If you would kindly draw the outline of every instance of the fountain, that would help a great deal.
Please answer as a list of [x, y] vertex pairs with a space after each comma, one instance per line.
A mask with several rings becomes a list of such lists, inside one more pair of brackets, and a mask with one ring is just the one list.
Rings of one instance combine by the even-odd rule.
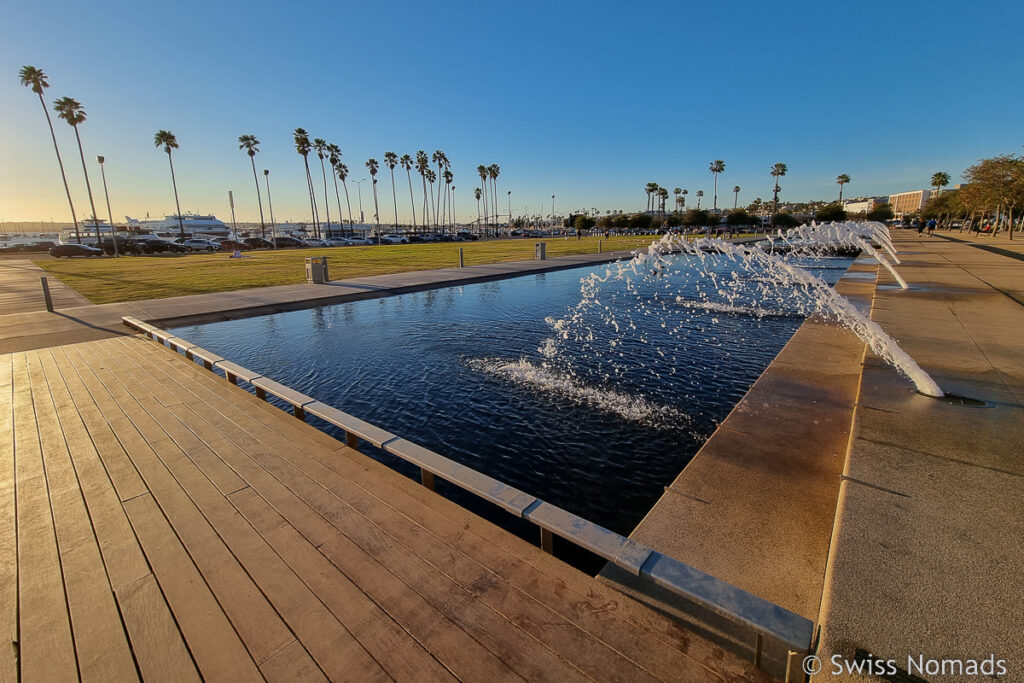
[[[885, 227], [880, 224], [870, 224], [851, 222], [803, 225], [789, 230], [784, 233], [780, 230], [776, 236], [792, 251], [812, 254], [823, 249], [831, 249], [837, 247], [848, 247], [860, 250], [872, 257], [886, 268], [903, 289], [908, 289], [908, 285], [889, 260], [871, 245], [871, 241], [875, 240], [893, 257], [895, 264], [900, 262], [887, 235], [882, 236]], [[772, 237], [768, 236], [769, 241], [774, 243]]]
[[[789, 255], [772, 253], [756, 246], [734, 244], [721, 239], [703, 238], [693, 241], [669, 233], [629, 260], [609, 265], [603, 276], [595, 273], [581, 281], [581, 300], [563, 319], [548, 319], [556, 334], [539, 349], [549, 360], [558, 356], [560, 345], [570, 342], [583, 346], [585, 352], [610, 358], [615, 375], [622, 371], [615, 367], [615, 357], [630, 331], [638, 329], [632, 315], [662, 316], [660, 327], [670, 334], [687, 334], [686, 324], [676, 323], [678, 309], [727, 314], [739, 312], [757, 317], [782, 314], [819, 315], [848, 327], [878, 355], [912, 381], [919, 392], [930, 397], [943, 398], [943, 391], [884, 330], [808, 268], [798, 265], [793, 258], [822, 245], [855, 245], [881, 257], [864, 239], [875, 229], [869, 225], [834, 224], [787, 232], [782, 238], [793, 248]], [[599, 323], [615, 333], [609, 337], [595, 333], [591, 318], [596, 317]], [[623, 307], [621, 298], [633, 297], [633, 304]], [[622, 285], [617, 289], [606, 287], [610, 282]], [[656, 343], [651, 344], [656, 353], [661, 353]]]

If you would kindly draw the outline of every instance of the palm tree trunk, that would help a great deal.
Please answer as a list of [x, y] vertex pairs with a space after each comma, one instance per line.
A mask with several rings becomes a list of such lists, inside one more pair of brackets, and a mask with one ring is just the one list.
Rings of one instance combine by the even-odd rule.
[[181, 238], [185, 237], [183, 225], [183, 219], [181, 213], [180, 204], [176, 187], [176, 180], [173, 166], [172, 155], [168, 148], [167, 152], [172, 178], [172, 184], [174, 191], [179, 228]]
[[430, 198], [432, 213], [433, 232], [436, 233], [437, 231], [437, 208], [436, 203], [434, 197], [433, 187], [433, 183], [431, 183]]
[[713, 211], [717, 214], [717, 178], [718, 174], [717, 172], [713, 174], [714, 176], [714, 188], [713, 207]]
[[[97, 241], [97, 247], [103, 249], [97, 216], [95, 209], [88, 173], [84, 158], [84, 153], [77, 125], [73, 126], [75, 132], [76, 138], [80, 152], [80, 156], [87, 187], [87, 191], [89, 198]], [[114, 238], [113, 229], [111, 226], [112, 234], [112, 241]]]
[[424, 174], [420, 172], [423, 189], [423, 202], [422, 215], [424, 219], [424, 223], [423, 228], [425, 232], [429, 226], [429, 210], [428, 193], [426, 183], [426, 178]]
[[340, 202], [340, 194], [338, 189], [337, 178], [336, 174], [334, 172], [334, 168], [332, 165], [332, 179], [335, 190], [339, 222], [341, 225], [341, 234], [344, 235], [344, 219]]
[[261, 220], [261, 237], [265, 240], [265, 227], [264, 216], [262, 208], [261, 194], [258, 182], [258, 178], [254, 161], [254, 156], [250, 156], [254, 176], [254, 180], [257, 190], [258, 202]]
[[66, 192], [69, 205], [72, 215], [76, 238], [77, 243], [81, 244], [81, 237], [76, 216], [65, 172], [51, 119], [43, 97], [39, 92], [39, 99], [44, 110], [51, 134], [62, 178]]
[[378, 237], [378, 242], [380, 233], [379, 226], [379, 209], [375, 178], [371, 180], [373, 180], [372, 185], [375, 207], [375, 231]]
[[418, 226], [416, 218], [413, 191], [411, 180], [411, 170], [407, 167], [407, 176], [409, 185], [410, 195], [410, 200], [412, 215], [412, 223], [414, 231], [418, 228]]
[[[326, 181], [326, 174], [324, 160], [321, 156], [320, 160], [322, 169], [325, 197], [325, 207], [327, 223], [327, 236], [329, 236], [331, 231], [331, 224], [329, 210], [328, 187]], [[317, 237], [322, 237], [322, 235]]]
[[488, 194], [486, 179], [483, 179], [482, 188], [482, 194], [483, 212], [482, 216], [483, 220], [483, 227], [485, 232], [489, 234], [489, 227], [488, 206], [487, 202]]
[[435, 214], [435, 228], [440, 228], [440, 223], [437, 211], [441, 206], [441, 196], [443, 180], [442, 169], [441, 171], [442, 166], [440, 162], [438, 162], [437, 183], [438, 181], [437, 196]]
[[311, 205], [311, 219], [313, 223], [314, 235], [316, 234], [318, 225], [317, 218], [317, 212], [311, 176], [308, 165], [308, 158], [304, 155], [304, 163], [306, 175], [308, 192]]
[[395, 215], [395, 226], [396, 232], [398, 229], [397, 199], [397, 195], [394, 178], [394, 169], [390, 168], [391, 177], [392, 183], [393, 195], [393, 199]]
[[342, 180], [343, 186], [346, 196], [346, 202], [348, 210], [350, 229], [350, 233], [354, 233], [354, 222], [353, 222], [351, 206], [349, 195], [347, 188], [347, 184], [346, 180]]

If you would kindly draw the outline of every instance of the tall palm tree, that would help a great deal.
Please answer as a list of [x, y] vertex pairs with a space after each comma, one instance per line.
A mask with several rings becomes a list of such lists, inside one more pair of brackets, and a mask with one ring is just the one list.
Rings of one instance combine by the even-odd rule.
[[[437, 164], [437, 169], [435, 178], [441, 178], [443, 172], [442, 167], [446, 160], [445, 153], [441, 150], [435, 150], [431, 157], [432, 161]], [[437, 210], [441, 205], [441, 185], [439, 185], [437, 189], [437, 197], [435, 207], [434, 223], [436, 229], [439, 225]]]
[[487, 187], [488, 172], [487, 167], [481, 164], [477, 168], [478, 174], [481, 179], [481, 186], [483, 189], [483, 208], [484, 222], [485, 226], [489, 226], [490, 223], [488, 209], [488, 185]]
[[682, 199], [682, 207], [685, 209], [686, 196], [688, 195], [688, 190], [686, 189], [682, 189], [681, 193]]
[[478, 209], [478, 216], [477, 227], [478, 233], [480, 228], [481, 206], [481, 202], [482, 192], [481, 188], [477, 187], [478, 188], [474, 188], [474, 195], [477, 201]]
[[394, 170], [398, 163], [399, 158], [397, 154], [393, 152], [386, 152], [384, 155], [384, 164], [389, 168], [391, 176], [393, 193], [393, 200], [395, 216], [395, 226], [397, 231], [398, 225], [397, 202], [397, 195], [394, 178]]
[[327, 145], [328, 161], [332, 168], [332, 180], [335, 190], [337, 210], [339, 219], [342, 229], [342, 234], [344, 234], [344, 219], [340, 202], [340, 195], [337, 182], [337, 168], [341, 161], [342, 151], [338, 145], [332, 143]]
[[422, 215], [424, 219], [424, 231], [429, 225], [429, 207], [428, 194], [426, 184], [426, 174], [429, 169], [429, 158], [427, 154], [424, 150], [418, 150], [415, 157], [416, 171], [420, 174], [423, 188], [423, 204]]
[[851, 181], [850, 175], [845, 174], [841, 174], [837, 176], [837, 177], [835, 182], [840, 186], [838, 202], [841, 206], [842, 204], [843, 186]]
[[349, 217], [350, 233], [354, 232], [354, 225], [349, 194], [347, 188], [347, 183], [346, 181], [349, 173], [349, 169], [345, 163], [339, 161], [336, 168], [336, 172], [337, 176], [342, 182], [346, 197], [346, 203]]
[[[317, 153], [321, 164], [324, 188], [325, 208], [326, 214], [327, 228], [326, 235], [330, 237], [331, 231], [331, 224], [329, 210], [329, 206], [328, 191], [325, 166], [324, 161], [327, 155], [328, 149], [328, 143], [323, 138], [317, 138], [313, 140], [313, 147]], [[317, 233], [317, 238], [321, 237], [322, 233]]]
[[675, 198], [676, 211], [678, 212], [680, 203], [680, 196], [683, 190], [679, 187], [675, 187], [673, 190], [673, 194]]
[[935, 172], [931, 178], [931, 185], [936, 188], [936, 197], [940, 194], [942, 188], [948, 185], [950, 181], [950, 177], [948, 173], [944, 172]]
[[293, 138], [296, 150], [303, 158], [307, 182], [308, 193], [311, 205], [311, 216], [314, 226], [314, 232], [316, 232], [317, 226], [317, 212], [311, 175], [308, 164], [308, 155], [312, 148], [308, 133], [302, 127], [294, 129]]
[[774, 226], [775, 214], [777, 213], [778, 205], [778, 195], [781, 188], [778, 183], [779, 178], [786, 175], [788, 168], [786, 164], [779, 161], [778, 163], [774, 164], [770, 172], [770, 174], [774, 177], [773, 202], [771, 221], [771, 225]]
[[43, 97], [44, 90], [49, 87], [45, 73], [41, 69], [31, 66], [23, 66], [19, 72], [20, 81], [23, 86], [30, 87], [33, 92], [37, 94], [44, 111], [51, 134], [58, 163], [72, 216], [77, 242], [81, 244], [81, 238], [70, 191], [49, 112]]
[[718, 159], [711, 162], [709, 169], [714, 176], [714, 196], [713, 211], [717, 214], [717, 176], [725, 170], [726, 166], [725, 161]]
[[261, 227], [261, 236], [265, 240], [265, 224], [260, 189], [258, 182], [258, 177], [255, 166], [254, 158], [259, 149], [259, 141], [254, 135], [248, 134], [239, 136], [238, 141], [240, 150], [245, 150], [250, 158], [257, 192]]
[[181, 238], [185, 237], [179, 199], [178, 196], [172, 158], [172, 149], [179, 149], [175, 134], [166, 130], [159, 130], [154, 137], [154, 143], [157, 148], [163, 147], [168, 157], [172, 179], [172, 184], [174, 191], [179, 228]]
[[432, 169], [428, 168], [425, 172], [426, 181], [430, 184], [430, 201], [433, 209], [434, 223], [434, 232], [437, 232], [437, 206], [435, 202], [433, 189], [435, 181], [437, 180], [437, 174]]
[[659, 187], [658, 191], [658, 195], [660, 200], [661, 206], [661, 212], [664, 216], [666, 209], [666, 202], [669, 195], [668, 190], [663, 187]]
[[376, 176], [379, 168], [378, 160], [370, 158], [365, 164], [372, 178], [372, 183], [375, 208], [375, 234], [379, 235], [379, 212], [377, 192], [376, 188], [377, 182]]
[[497, 188], [496, 181], [500, 174], [500, 168], [498, 164], [491, 164], [488, 168], [488, 174], [492, 182], [495, 200], [494, 204], [495, 220], [495, 226], [499, 223], [498, 203], [497, 196]]
[[453, 226], [454, 222], [453, 215], [453, 207], [451, 203], [453, 199], [451, 196], [453, 178], [453, 174], [450, 169], [446, 166], [443, 176], [445, 183], [445, 190], [446, 204], [448, 208], [447, 213], [447, 225]]
[[[79, 132], [78, 125], [86, 120], [86, 114], [80, 103], [69, 97], [64, 97], [55, 101], [54, 107], [59, 117], [67, 122], [74, 129], [79, 149], [83, 172], [85, 177], [97, 242], [97, 247], [102, 248], [102, 241], [87, 169], [84, 158], [84, 152]], [[113, 239], [113, 225], [111, 227]]]
[[737, 208], [738, 204], [738, 194], [741, 190], [741, 187], [739, 185], [735, 185], [733, 189], [734, 195], [734, 212]]
[[653, 182], [647, 182], [645, 188], [645, 192], [647, 195], [647, 199], [646, 210], [649, 212], [653, 212], [654, 204], [653, 205], [654, 195], [658, 189], [658, 184]]
[[414, 230], [418, 228], [418, 224], [416, 218], [413, 191], [411, 180], [411, 170], [414, 164], [412, 157], [408, 154], [403, 154], [399, 161], [400, 165], [407, 171], [407, 176], [409, 185], [411, 209], [412, 213], [412, 223]]
[[698, 190], [696, 194], [696, 195], [698, 199], [697, 204], [697, 210], [700, 210], [700, 205], [701, 199], [704, 195], [704, 194], [703, 190]]

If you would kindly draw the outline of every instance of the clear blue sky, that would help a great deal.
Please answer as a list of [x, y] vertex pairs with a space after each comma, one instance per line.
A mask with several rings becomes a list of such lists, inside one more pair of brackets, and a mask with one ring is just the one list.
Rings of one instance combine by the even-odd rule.
[[[82, 102], [90, 118], [81, 128], [94, 189], [100, 184], [94, 155], [105, 154], [115, 218], [174, 211], [166, 156], [152, 147], [155, 130], [172, 129], [181, 145], [174, 157], [183, 209], [229, 216], [226, 193], [234, 190], [239, 220], [258, 219], [249, 160], [237, 147], [237, 135], [253, 132], [263, 143], [257, 166], [270, 169], [277, 219], [303, 220], [309, 213], [301, 160], [292, 147], [291, 131], [298, 125], [341, 146], [354, 180], [365, 176], [366, 158], [441, 148], [452, 159], [460, 220], [475, 218], [476, 165], [499, 163], [502, 208], [511, 189], [513, 212], [550, 210], [550, 195], [557, 194], [556, 208], [642, 209], [648, 180], [671, 188], [703, 189], [710, 206], [713, 181], [707, 165], [718, 157], [728, 164], [719, 181], [719, 205], [732, 206], [732, 185], [741, 185], [740, 203], [770, 196], [769, 166], [780, 160], [790, 166], [781, 197], [796, 201], [835, 197], [839, 172], [853, 177], [845, 196], [880, 194], [926, 187], [933, 171], [946, 170], [957, 182], [966, 166], [985, 156], [1024, 151], [1021, 28], [1024, 24], [1024, 2], [800, 2], [644, 3], [600, 2], [520, 3], [400, 2], [229, 3], [73, 2], [6, 3], [0, 53], [0, 220], [69, 219], [39, 100], [18, 82], [17, 71], [28, 63], [49, 75], [48, 102], [67, 94]], [[72, 131], [56, 121], [80, 217], [88, 206]], [[392, 215], [390, 181], [384, 168], [379, 181], [382, 220]], [[408, 185], [399, 182], [399, 213], [408, 219]], [[363, 205], [372, 205], [368, 182], [363, 184]]]

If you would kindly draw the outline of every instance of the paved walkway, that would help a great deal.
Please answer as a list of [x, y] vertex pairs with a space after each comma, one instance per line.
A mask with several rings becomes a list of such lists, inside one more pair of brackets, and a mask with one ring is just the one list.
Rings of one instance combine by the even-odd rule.
[[[0, 315], [36, 311], [45, 311], [45, 302], [39, 277], [47, 276], [46, 272], [27, 259], [0, 258]], [[88, 305], [89, 301], [84, 297], [65, 285], [52, 275], [47, 278], [53, 304], [55, 308], [64, 308]]]
[[[41, 304], [26, 304], [23, 310], [0, 308], [0, 353], [37, 349], [59, 344], [100, 339], [129, 333], [121, 324], [121, 316], [131, 316], [144, 321], [168, 325], [229, 319], [393, 295], [428, 289], [501, 279], [522, 275], [604, 263], [628, 256], [630, 251], [599, 254], [584, 254], [547, 259], [477, 265], [457, 268], [410, 272], [334, 281], [325, 285], [302, 284], [249, 289], [237, 291], [99, 305], [81, 304], [85, 300], [62, 285], [75, 299], [61, 299], [66, 306], [55, 303], [56, 313], [47, 313]], [[23, 261], [0, 260], [0, 289], [25, 292], [28, 297], [40, 290], [36, 271], [43, 272], [29, 262], [30, 270], [14, 265]]]
[[122, 337], [0, 356], [0, 640], [0, 680], [166, 681], [470, 680], [768, 681], [765, 675], [657, 613], [633, 601], [163, 347], [138, 337]]

